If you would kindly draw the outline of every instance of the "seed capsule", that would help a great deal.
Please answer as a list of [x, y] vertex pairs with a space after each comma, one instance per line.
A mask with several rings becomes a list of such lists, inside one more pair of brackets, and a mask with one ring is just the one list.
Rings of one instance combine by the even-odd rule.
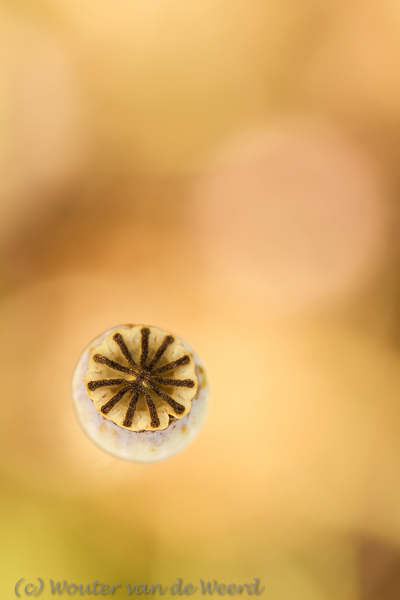
[[152, 326], [140, 325], [124, 325], [105, 332], [90, 344], [81, 355], [74, 373], [72, 384], [72, 394], [77, 415], [81, 425], [92, 440], [103, 449], [118, 457], [139, 462], [152, 462], [165, 459], [182, 450], [196, 435], [204, 420], [208, 396], [208, 387], [203, 366], [200, 359], [193, 349], [182, 340], [168, 332]]

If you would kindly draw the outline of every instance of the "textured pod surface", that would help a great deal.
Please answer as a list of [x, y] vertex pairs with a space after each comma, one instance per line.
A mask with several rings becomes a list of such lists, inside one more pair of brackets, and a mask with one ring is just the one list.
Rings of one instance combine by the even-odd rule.
[[151, 462], [165, 459], [182, 450], [195, 436], [203, 424], [208, 397], [208, 386], [203, 366], [199, 357], [189, 345], [170, 333], [152, 326], [140, 325], [124, 325], [107, 331], [93, 341], [82, 353], [75, 370], [72, 382], [72, 395], [79, 422], [91, 439], [104, 450], [118, 457], [139, 462]]

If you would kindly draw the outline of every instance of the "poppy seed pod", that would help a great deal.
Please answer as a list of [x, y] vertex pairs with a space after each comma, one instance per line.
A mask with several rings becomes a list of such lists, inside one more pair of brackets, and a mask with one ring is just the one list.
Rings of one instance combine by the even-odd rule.
[[72, 382], [72, 394], [78, 419], [81, 425], [90, 438], [104, 450], [117, 457], [138, 462], [153, 462], [165, 459], [181, 451], [195, 436], [203, 424], [208, 398], [208, 384], [201, 360], [191, 347], [182, 340], [168, 332], [153, 326], [139, 325], [123, 325], [107, 331], [94, 340], [82, 353], [75, 370]]

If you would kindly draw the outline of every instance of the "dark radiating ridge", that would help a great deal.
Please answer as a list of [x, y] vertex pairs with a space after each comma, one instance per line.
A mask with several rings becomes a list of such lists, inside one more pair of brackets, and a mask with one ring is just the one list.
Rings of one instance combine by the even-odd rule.
[[173, 370], [174, 369], [180, 366], [188, 364], [190, 362], [190, 358], [189, 355], [184, 355], [184, 356], [176, 360], [154, 370], [152, 370], [152, 374], [158, 374]]
[[98, 363], [107, 365], [108, 366], [112, 369], [134, 375], [135, 373], [132, 369], [120, 364], [101, 355], [97, 354], [93, 356], [93, 360]]
[[150, 332], [151, 331], [147, 328], [142, 328], [141, 331], [141, 353], [140, 362], [142, 367], [144, 367], [147, 360], [148, 352], [148, 344]]
[[88, 388], [90, 391], [94, 391], [99, 388], [104, 387], [113, 386], [122, 384], [127, 383], [127, 380], [120, 378], [122, 379], [106, 379], [90, 381], [88, 384]]
[[148, 392], [144, 389], [142, 391], [146, 401], [149, 411], [151, 419], [151, 427], [156, 428], [160, 426], [160, 422], [157, 411], [156, 407], [151, 397]]
[[118, 403], [129, 390], [132, 390], [132, 385], [128, 385], [123, 388], [116, 394], [105, 404], [101, 407], [101, 412], [104, 414], [108, 414], [111, 409]]
[[184, 406], [177, 402], [175, 400], [165, 393], [158, 389], [156, 385], [151, 382], [148, 383], [150, 387], [156, 395], [157, 395], [163, 400], [170, 406], [174, 409], [177, 414], [181, 414], [184, 412], [185, 408]]
[[183, 387], [192, 388], [195, 386], [195, 382], [193, 380], [189, 379], [182, 380], [172, 379], [166, 379], [158, 377], [153, 377], [153, 380], [162, 385], [177, 387]]
[[127, 347], [122, 335], [118, 333], [113, 336], [114, 341], [118, 344], [118, 345], [122, 353], [127, 360], [132, 366], [137, 367], [137, 366], [130, 352]]
[[152, 369], [157, 363], [164, 353], [167, 348], [174, 340], [173, 336], [169, 335], [167, 335], [164, 339], [162, 343], [156, 352], [153, 358], [147, 367], [148, 370], [152, 370]]
[[140, 392], [140, 388], [136, 388], [133, 395], [131, 399], [124, 419], [123, 424], [126, 427], [131, 427], [139, 396]]

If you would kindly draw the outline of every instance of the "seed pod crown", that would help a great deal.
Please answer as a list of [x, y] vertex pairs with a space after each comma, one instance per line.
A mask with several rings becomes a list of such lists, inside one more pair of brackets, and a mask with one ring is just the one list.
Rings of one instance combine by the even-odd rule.
[[134, 325], [129, 328], [120, 328], [109, 334], [100, 345], [92, 349], [85, 378], [87, 392], [97, 410], [105, 417], [121, 427], [135, 431], [166, 429], [172, 420], [179, 419], [190, 411], [192, 400], [196, 394], [198, 382], [193, 359], [180, 340], [169, 333], [152, 326]]

